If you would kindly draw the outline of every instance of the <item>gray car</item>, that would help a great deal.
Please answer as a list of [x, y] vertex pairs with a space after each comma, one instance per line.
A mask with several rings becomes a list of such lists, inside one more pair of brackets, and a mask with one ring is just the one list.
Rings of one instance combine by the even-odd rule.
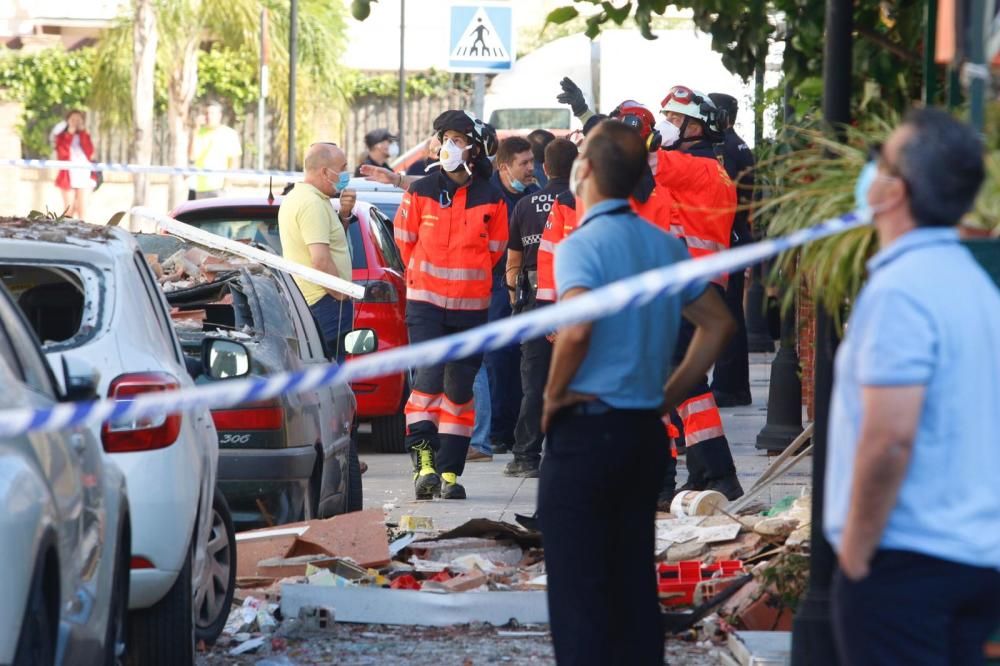
[[[321, 518], [362, 509], [362, 483], [356, 446], [351, 437], [357, 402], [348, 385], [338, 385], [211, 412], [219, 435], [219, 486], [229, 503], [235, 524], [240, 528], [287, 523], [302, 519]], [[186, 355], [197, 365], [206, 337], [227, 336], [247, 349], [247, 368], [236, 368], [236, 355], [231, 355], [229, 376], [248, 374], [265, 376], [328, 362], [320, 332], [296, 283], [286, 274], [253, 264], [232, 271], [216, 273], [211, 281], [166, 292], [176, 330]], [[136, 234], [137, 241], [148, 257], [156, 255], [160, 262], [194, 245], [171, 236]], [[208, 382], [217, 372], [196, 372], [198, 383]]]
[[[30, 433], [0, 440], [0, 558], [5, 572], [0, 578], [0, 663], [30, 666], [53, 664], [115, 664], [124, 651], [125, 621], [128, 605], [130, 546], [130, 523], [124, 475], [102, 452], [101, 445], [86, 426], [45, 433]], [[92, 368], [68, 363], [60, 369], [61, 387], [6, 288], [0, 289], [0, 409], [47, 408], [62, 402], [96, 398], [96, 374]]]

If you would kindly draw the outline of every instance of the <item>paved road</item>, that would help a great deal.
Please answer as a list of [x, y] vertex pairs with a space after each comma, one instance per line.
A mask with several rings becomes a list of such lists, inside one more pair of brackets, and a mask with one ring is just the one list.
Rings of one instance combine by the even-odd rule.
[[[530, 514], [534, 511], [538, 479], [509, 478], [502, 475], [503, 467], [512, 459], [511, 455], [496, 455], [491, 463], [469, 463], [462, 478], [470, 498], [464, 501], [414, 501], [410, 459], [405, 454], [378, 454], [370, 452], [366, 427], [361, 426], [361, 457], [370, 466], [364, 477], [365, 508], [385, 507], [394, 522], [406, 514], [432, 517], [437, 528], [447, 529], [458, 525], [471, 518], [482, 517], [513, 522], [514, 513]], [[751, 406], [722, 409], [724, 425], [731, 444], [740, 479], [745, 488], [750, 486], [768, 464], [768, 456], [755, 448], [756, 437], [765, 423], [771, 354], [753, 354], [751, 368], [751, 387], [754, 401]], [[773, 485], [761, 498], [764, 503], [773, 503], [810, 485], [810, 462], [802, 462], [797, 468]], [[687, 477], [682, 456], [678, 473], [678, 486]]]

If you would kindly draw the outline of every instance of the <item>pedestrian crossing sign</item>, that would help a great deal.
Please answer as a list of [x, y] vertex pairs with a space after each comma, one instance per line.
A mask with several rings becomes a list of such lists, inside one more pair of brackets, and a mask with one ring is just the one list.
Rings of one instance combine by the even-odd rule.
[[448, 67], [451, 71], [486, 73], [510, 70], [515, 58], [512, 7], [508, 4], [479, 3], [467, 5], [452, 5], [450, 19], [450, 47]]

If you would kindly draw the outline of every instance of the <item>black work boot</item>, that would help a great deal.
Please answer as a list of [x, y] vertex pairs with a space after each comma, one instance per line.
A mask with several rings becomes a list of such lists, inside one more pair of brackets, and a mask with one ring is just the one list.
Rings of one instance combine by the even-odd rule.
[[523, 460], [519, 460], [515, 460], [507, 464], [503, 470], [503, 474], [510, 477], [531, 478], [538, 478], [539, 474], [539, 463]]
[[457, 483], [457, 475], [454, 473], [445, 472], [441, 474], [442, 481], [441, 492], [442, 499], [467, 499], [465, 488], [461, 484]]
[[441, 479], [435, 469], [434, 451], [430, 441], [422, 440], [412, 446], [410, 452], [414, 475], [415, 497], [419, 500], [431, 499], [441, 494]]
[[713, 479], [709, 481], [705, 488], [707, 490], [711, 490], [719, 492], [725, 496], [730, 501], [735, 500], [743, 495], [744, 491], [735, 472], [718, 479]]

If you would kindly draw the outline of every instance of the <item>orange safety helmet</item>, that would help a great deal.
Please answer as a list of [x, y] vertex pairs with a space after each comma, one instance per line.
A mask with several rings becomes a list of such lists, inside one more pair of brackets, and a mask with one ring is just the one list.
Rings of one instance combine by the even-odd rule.
[[659, 132], [654, 129], [656, 120], [652, 111], [635, 100], [626, 100], [621, 103], [609, 114], [610, 118], [616, 119], [638, 130], [649, 151], [652, 152], [660, 147], [661, 139]]

